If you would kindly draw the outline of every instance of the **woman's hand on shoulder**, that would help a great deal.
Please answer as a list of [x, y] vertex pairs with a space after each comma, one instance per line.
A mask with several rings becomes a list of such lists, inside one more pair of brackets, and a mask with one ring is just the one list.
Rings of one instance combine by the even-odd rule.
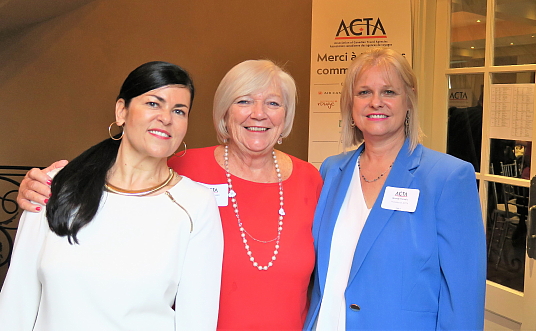
[[51, 177], [46, 174], [55, 169], [61, 168], [67, 165], [68, 161], [64, 160], [59, 160], [43, 170], [36, 168], [31, 169], [25, 176], [20, 185], [17, 200], [18, 205], [23, 209], [32, 212], [37, 212], [41, 210], [40, 206], [33, 203], [32, 202], [38, 203], [42, 205], [45, 205], [51, 194], [50, 185], [52, 181]]

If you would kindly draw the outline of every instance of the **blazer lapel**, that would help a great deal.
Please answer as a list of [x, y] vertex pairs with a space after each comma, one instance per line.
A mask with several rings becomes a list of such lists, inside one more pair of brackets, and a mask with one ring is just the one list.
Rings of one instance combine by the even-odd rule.
[[334, 171], [326, 175], [326, 179], [331, 178], [331, 183], [324, 182], [324, 186], [329, 185], [329, 191], [327, 194], [324, 212], [320, 215], [315, 216], [320, 221], [319, 234], [316, 238], [318, 241], [317, 259], [318, 267], [317, 265], [321, 292], [323, 292], [329, 262], [331, 245], [334, 227], [338, 217], [340, 209], [347, 193], [354, 171], [358, 156], [363, 148], [362, 144], [356, 151], [350, 152], [348, 158], [343, 161]]
[[411, 155], [409, 149], [409, 140], [407, 140], [401, 149], [394, 163], [390, 173], [371, 210], [361, 234], [357, 245], [349, 277], [348, 284], [352, 281], [359, 269], [376, 239], [393, 214], [394, 210], [383, 209], [381, 206], [386, 187], [389, 186], [395, 187], [408, 188], [414, 178], [413, 173], [419, 164], [422, 152], [422, 146], [418, 145]]

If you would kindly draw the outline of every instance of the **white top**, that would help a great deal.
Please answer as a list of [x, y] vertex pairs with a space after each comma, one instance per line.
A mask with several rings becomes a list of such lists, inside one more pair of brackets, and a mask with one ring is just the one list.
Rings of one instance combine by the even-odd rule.
[[169, 190], [174, 199], [187, 210], [192, 219], [193, 232], [188, 214], [165, 194], [146, 197], [130, 197], [104, 192], [99, 209], [94, 219], [78, 233], [79, 245], [68, 243], [67, 237], [59, 237], [49, 229], [44, 209], [39, 213], [24, 212], [20, 221], [11, 263], [0, 297], [0, 330], [5, 331], [23, 331], [27, 330], [80, 331], [215, 330], [217, 324], [223, 245], [221, 222], [213, 193], [184, 176], [181, 181]]
[[349, 188], [342, 205], [335, 225], [331, 243], [329, 265], [327, 272], [325, 286], [318, 317], [316, 323], [315, 329], [321, 331], [345, 331], [346, 311], [346, 304], [344, 294], [346, 289], [356, 247], [361, 233], [367, 218], [370, 212], [366, 205], [362, 190], [358, 165], [356, 164]]

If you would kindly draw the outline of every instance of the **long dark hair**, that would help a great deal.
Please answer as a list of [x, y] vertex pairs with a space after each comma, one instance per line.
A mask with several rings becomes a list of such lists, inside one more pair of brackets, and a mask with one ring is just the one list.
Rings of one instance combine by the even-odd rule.
[[[55, 176], [51, 187], [52, 195], [47, 205], [46, 215], [51, 230], [60, 236], [67, 236], [70, 243], [74, 242], [78, 244], [77, 234], [79, 230], [91, 221], [98, 210], [108, 172], [115, 163], [119, 147], [120, 141], [109, 138], [90, 148], [75, 158]], [[190, 91], [191, 97], [190, 109], [194, 96], [194, 90], [193, 81], [185, 70], [174, 64], [158, 61], [143, 64], [131, 72], [125, 80], [120, 90], [117, 100], [123, 99], [127, 108], [132, 99], [149, 91], [168, 85], [182, 85]]]

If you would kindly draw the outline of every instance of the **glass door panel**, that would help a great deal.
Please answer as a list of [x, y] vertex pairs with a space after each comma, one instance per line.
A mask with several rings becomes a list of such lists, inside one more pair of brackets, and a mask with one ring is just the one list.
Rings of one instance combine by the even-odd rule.
[[491, 73], [490, 110], [489, 122], [490, 150], [489, 158], [490, 166], [490, 174], [498, 175], [509, 178], [514, 178], [522, 185], [516, 185], [511, 182], [492, 181], [488, 183], [487, 237], [488, 241], [488, 280], [518, 291], [523, 292], [525, 288], [525, 259], [529, 192], [534, 106], [534, 72]]
[[527, 71], [525, 72], [518, 72], [496, 73], [492, 74], [492, 84], [515, 84], [534, 83], [535, 79], [535, 71]]
[[[505, 139], [523, 142], [522, 145], [530, 144], [532, 140], [534, 113], [534, 72], [513, 72], [509, 73], [494, 73], [491, 75], [492, 81], [490, 97], [490, 127], [489, 134], [490, 138], [501, 139]], [[530, 157], [528, 157], [526, 162], [530, 162]], [[491, 153], [494, 152], [492, 148]]]
[[[530, 178], [531, 150], [532, 142], [523, 140], [493, 139], [490, 139], [490, 174], [500, 175], [504, 176], [524, 179], [528, 181]], [[507, 174], [503, 174], [503, 166], [515, 164], [515, 168], [510, 169], [511, 172]]]
[[456, 0], [451, 2], [451, 29], [450, 33], [451, 39], [450, 64], [450, 68], [473, 67], [484, 66], [486, 26], [486, 0]]
[[[526, 223], [528, 213], [529, 193], [528, 187], [492, 181], [488, 183], [487, 225], [488, 261], [488, 280], [521, 292], [524, 292], [525, 254], [525, 249], [527, 228]], [[511, 178], [519, 179], [528, 186], [530, 171], [531, 141], [500, 139], [490, 139], [490, 174]]]
[[[482, 204], [488, 247], [488, 280], [486, 286], [486, 306], [485, 329], [502, 330], [536, 330], [536, 271], [536, 259], [527, 257], [526, 246], [536, 240], [526, 234], [536, 225], [528, 215], [536, 215], [536, 193], [529, 199], [531, 178], [536, 189], [536, 169], [531, 167], [532, 138], [536, 133], [533, 123], [536, 109], [535, 90], [536, 55], [536, 0], [430, 0], [437, 5], [435, 15], [436, 22], [433, 77], [434, 95], [427, 109], [433, 109], [428, 126], [429, 146], [438, 150], [446, 149], [448, 153], [472, 163], [480, 184], [479, 191]], [[449, 42], [442, 43], [446, 35]]]
[[532, 0], [496, 0], [495, 12], [494, 43], [494, 65], [498, 66], [507, 65], [511, 65], [532, 64], [536, 63], [536, 1]]
[[476, 172], [480, 172], [482, 128], [482, 91], [484, 83], [484, 79], [482, 74], [468, 74], [466, 75], [451, 75], [448, 77], [449, 81], [448, 128], [447, 133], [447, 153], [473, 164]]
[[519, 186], [494, 182], [488, 182], [488, 217], [486, 225], [488, 262], [487, 275], [488, 280], [520, 292], [524, 291], [526, 221], [528, 210], [528, 188]]

